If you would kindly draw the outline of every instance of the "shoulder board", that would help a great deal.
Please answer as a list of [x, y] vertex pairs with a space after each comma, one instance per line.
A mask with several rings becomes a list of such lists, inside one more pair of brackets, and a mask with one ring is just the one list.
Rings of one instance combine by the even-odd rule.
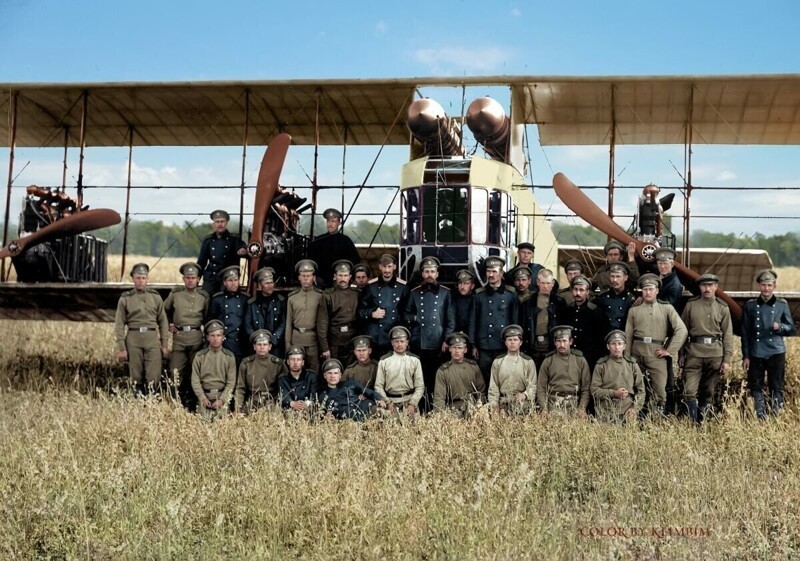
[[274, 364], [279, 364], [283, 362], [282, 359], [276, 356], [272, 355], [269, 356], [271, 362], [276, 363]]
[[526, 360], [531, 360], [532, 362], [533, 358], [532, 357], [524, 353], [520, 352], [520, 357], [521, 357]]
[[249, 304], [255, 303], [257, 301], [258, 297], [259, 296], [254, 296], [250, 298], [249, 298], [247, 302]]
[[330, 287], [330, 288], [325, 289], [322, 291], [324, 295], [325, 294], [330, 294], [334, 293], [335, 289], [334, 287]]
[[[695, 301], [697, 301], [701, 299], [703, 297], [700, 295], [696, 296], [695, 296], [689, 299], [688, 302]], [[716, 299], [719, 300], [719, 298]]]
[[203, 297], [205, 298], [209, 298], [211, 297], [208, 292], [201, 288], [198, 288], [194, 290]]
[[623, 355], [623, 358], [627, 361], [635, 364], [637, 363], [636, 359], [632, 358], [633, 357]]
[[449, 292], [450, 292], [450, 288], [449, 288], [446, 286], [440, 284], [439, 287], [441, 289], [443, 289]]
[[553, 355], [556, 354], [556, 351], [554, 350], [549, 352], [544, 356], [548, 357]]
[[314, 286], [313, 289], [316, 292], [321, 294], [324, 292], [318, 287]]
[[390, 357], [394, 354], [393, 352], [389, 352], [384, 355], [380, 357], [380, 360], [382, 360], [386, 359]]
[[370, 279], [368, 282], [368, 284], [372, 284], [377, 282], [378, 281], [378, 277], [377, 277]]
[[571, 350], [571, 354], [582, 357], [584, 356], [584, 354], [581, 350], [573, 348]]
[[131, 290], [126, 291], [121, 294], [122, 297], [126, 297], [135, 294], [135, 289], [131, 289]]
[[176, 293], [181, 292], [186, 290], [185, 287], [186, 286], [175, 286], [171, 291], [171, 293]]
[[241, 363], [243, 364], [246, 363], [254, 362], [256, 357], [256, 355], [251, 355], [242, 359]]
[[506, 285], [505, 286], [505, 290], [510, 291], [508, 292], [516, 293], [516, 289], [514, 286]]
[[670, 302], [664, 300], [658, 299], [657, 298], [657, 302], [661, 304], [667, 305], [671, 305]]
[[478, 366], [478, 362], [473, 359], [467, 358], [465, 358], [465, 363]]
[[160, 293], [156, 290], [151, 288], [146, 288], [146, 292], [153, 294], [159, 295], [160, 297]]
[[416, 292], [421, 290], [421, 285], [419, 285], [411, 289], [411, 292]]
[[602, 357], [596, 361], [596, 364], [600, 364], [605, 362], [608, 360], [609, 356], [607, 355], [603, 357]]
[[[729, 307], [727, 303], [725, 301], [718, 297], [715, 297], [716, 301], [727, 308]], [[779, 298], [778, 300], [784, 300]], [[785, 300], [784, 301], [785, 303]]]
[[407, 283], [406, 281], [398, 277], [396, 279], [397, 284], [398, 283], [404, 285], [408, 284]]
[[[378, 361], [374, 359], [370, 359], [370, 363], [376, 366], [377, 366], [378, 362]], [[357, 365], [357, 362], [356, 363]]]
[[235, 358], [235, 356], [233, 352], [228, 349], [223, 347], [221, 350], [222, 352], [231, 357]]
[[210, 239], [214, 238], [216, 233], [215, 232], [211, 232], [207, 236], [206, 235], [204, 239]]
[[208, 353], [210, 349], [207, 347], [204, 348], [196, 352], [195, 356], [202, 355]]
[[787, 300], [781, 297], [776, 297], [776, 301], [779, 302], [786, 304], [788, 304]]
[[348, 287], [350, 291], [356, 292], [356, 293], [360, 294], [360, 290], [356, 287], [351, 285], [351, 286]]
[[497, 356], [496, 356], [494, 360], [498, 360], [497, 359], [505, 357], [507, 354], [508, 353], [503, 353], [501, 354]]
[[475, 294], [479, 294], [483, 292], [485, 292], [485, 287], [481, 287], [477, 289], [476, 288]]
[[444, 369], [448, 368], [452, 365], [452, 361], [445, 361], [440, 367], [440, 369]]
[[277, 299], [280, 301], [285, 301], [286, 299], [286, 297], [282, 294], [277, 294]]
[[610, 289], [607, 289], [600, 292], [595, 296], [598, 297], [602, 297], [608, 295], [610, 291]]
[[297, 289], [292, 291], [288, 294], [287, 298], [290, 298], [294, 295], [300, 292], [300, 289]]
[[220, 291], [213, 294], [212, 298], [216, 298], [216, 297], [224, 295], [224, 291]]
[[405, 354], [405, 355], [413, 357], [419, 359], [419, 356], [411, 352], [407, 351]]

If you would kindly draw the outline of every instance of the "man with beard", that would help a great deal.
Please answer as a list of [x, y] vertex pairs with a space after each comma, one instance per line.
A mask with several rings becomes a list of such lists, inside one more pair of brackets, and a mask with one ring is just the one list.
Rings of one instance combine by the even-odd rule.
[[571, 336], [572, 340], [571, 347], [581, 351], [589, 366], [590, 372], [592, 372], [597, 361], [604, 353], [605, 347], [603, 343], [605, 336], [610, 330], [606, 319], [594, 303], [589, 300], [591, 282], [587, 277], [580, 275], [573, 278], [571, 283], [573, 302], [565, 307], [559, 319], [560, 324], [569, 325], [572, 329]]
[[391, 351], [392, 347], [389, 334], [392, 328], [402, 322], [402, 315], [406, 305], [409, 291], [406, 282], [396, 276], [397, 265], [395, 257], [389, 254], [383, 254], [379, 260], [379, 266], [381, 273], [377, 278], [372, 279], [361, 294], [358, 311], [358, 315], [366, 324], [367, 335], [369, 335], [376, 353], [380, 357]]
[[628, 265], [622, 262], [614, 262], [608, 267], [609, 288], [602, 292], [594, 299], [594, 303], [605, 317], [610, 328], [624, 330], [629, 310], [634, 303], [635, 299], [631, 291], [627, 286], [629, 270]]
[[467, 337], [465, 333], [457, 332], [450, 335], [446, 341], [452, 358], [436, 370], [433, 404], [434, 411], [442, 411], [448, 408], [459, 414], [464, 414], [470, 402], [479, 404], [485, 391], [485, 383], [477, 363], [473, 360], [466, 358], [467, 348]]
[[286, 327], [286, 300], [283, 295], [275, 293], [275, 270], [269, 267], [265, 267], [255, 272], [254, 279], [260, 291], [252, 298], [248, 300], [244, 323], [246, 336], [250, 338], [255, 331], [262, 329], [269, 331], [272, 337], [271, 346], [272, 352], [275, 356], [282, 357], [284, 353], [283, 341]]
[[531, 270], [526, 266], [522, 265], [515, 268], [510, 271], [510, 278], [515, 289], [520, 306], [526, 302], [531, 296], [533, 294], [530, 289], [531, 283]]
[[538, 372], [537, 393], [537, 402], [539, 409], [543, 414], [554, 413], [570, 416], [586, 417], [589, 403], [591, 376], [588, 364], [580, 350], [570, 348], [573, 341], [571, 335], [572, 327], [567, 325], [554, 327], [552, 336], [555, 343], [556, 350], [548, 354]]
[[222, 270], [220, 274], [223, 280], [224, 290], [215, 294], [212, 298], [208, 314], [208, 319], [217, 319], [225, 325], [225, 336], [224, 347], [235, 355], [237, 367], [241, 360], [246, 346], [242, 343], [246, 339], [244, 325], [244, 318], [248, 299], [247, 295], [240, 291], [239, 278], [239, 266], [235, 265]]
[[209, 295], [213, 295], [220, 291], [222, 287], [221, 273], [223, 269], [239, 264], [239, 258], [247, 255], [246, 245], [240, 238], [231, 234], [227, 229], [228, 222], [230, 218], [229, 214], [223, 210], [215, 210], [209, 215], [213, 222], [214, 231], [202, 241], [201, 247], [197, 263], [202, 271], [203, 282], [202, 287]]
[[321, 288], [332, 286], [334, 272], [333, 265], [336, 260], [347, 260], [353, 263], [359, 262], [360, 258], [357, 250], [352, 240], [340, 231], [343, 215], [338, 209], [330, 208], [323, 211], [323, 216], [326, 220], [326, 233], [315, 237], [309, 245], [309, 257], [318, 264], [318, 276], [317, 280]]
[[346, 362], [352, 356], [349, 347], [350, 341], [357, 330], [355, 326], [360, 294], [357, 288], [350, 286], [352, 263], [346, 260], [338, 260], [333, 265], [335, 286], [325, 291], [323, 295], [323, 303], [319, 312], [322, 316], [318, 322], [320, 327], [319, 340], [323, 359], [335, 358], [341, 362]]

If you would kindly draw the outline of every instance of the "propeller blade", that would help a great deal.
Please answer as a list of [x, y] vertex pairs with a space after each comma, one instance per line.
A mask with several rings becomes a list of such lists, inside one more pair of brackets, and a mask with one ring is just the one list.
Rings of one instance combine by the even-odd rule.
[[40, 229], [28, 236], [12, 241], [0, 251], [0, 260], [9, 257], [16, 257], [31, 248], [42, 243], [117, 224], [121, 222], [121, 217], [116, 211], [109, 209], [94, 209], [79, 212], [56, 221]]

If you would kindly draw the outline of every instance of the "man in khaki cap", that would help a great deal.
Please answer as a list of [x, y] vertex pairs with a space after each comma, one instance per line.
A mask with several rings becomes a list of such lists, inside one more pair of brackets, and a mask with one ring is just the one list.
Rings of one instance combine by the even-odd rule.
[[553, 413], [571, 416], [586, 417], [590, 396], [591, 375], [588, 364], [581, 351], [571, 348], [572, 342], [572, 327], [567, 324], [554, 327], [552, 337], [555, 343], [556, 350], [548, 354], [538, 372], [537, 393], [537, 403], [540, 411], [545, 414]]
[[480, 403], [485, 392], [485, 382], [476, 361], [466, 357], [468, 339], [466, 334], [462, 332], [457, 332], [450, 335], [446, 341], [452, 358], [440, 366], [436, 372], [435, 379], [435, 387], [433, 395], [433, 411], [439, 411], [449, 409], [464, 415], [470, 403]]
[[640, 411], [644, 402], [645, 390], [642, 373], [636, 360], [625, 355], [626, 341], [625, 333], [620, 330], [612, 330], [605, 339], [609, 354], [599, 360], [592, 376], [591, 389], [594, 400], [596, 415], [599, 420], [612, 422], [631, 421], [637, 420]]
[[197, 404], [196, 397], [191, 387], [191, 368], [194, 355], [203, 347], [204, 341], [202, 330], [203, 321], [207, 314], [210, 301], [210, 295], [198, 287], [200, 270], [198, 264], [189, 262], [182, 265], [179, 270], [183, 279], [183, 286], [174, 287], [164, 303], [164, 307], [169, 323], [169, 330], [173, 335], [172, 349], [169, 362], [169, 371], [171, 375], [177, 374], [179, 381], [178, 393], [184, 406], [192, 412], [196, 410]]
[[674, 261], [677, 255], [675, 251], [667, 247], [663, 247], [656, 250], [654, 254], [659, 275], [661, 278], [661, 287], [658, 294], [658, 299], [669, 303], [678, 310], [680, 310], [680, 303], [684, 288], [674, 269]]
[[[609, 289], [611, 287], [610, 274], [610, 266], [616, 263], [625, 263], [627, 270], [626, 288], [630, 289], [634, 288], [639, 276], [639, 270], [635, 258], [636, 247], [632, 241], [627, 247], [615, 240], [610, 240], [604, 247], [604, 253], [606, 257], [606, 264], [599, 268], [592, 280], [595, 286], [602, 291]], [[624, 255], [627, 260], [622, 260]]]
[[272, 337], [270, 352], [276, 356], [283, 357], [284, 351], [284, 338], [286, 326], [286, 298], [281, 294], [275, 292], [276, 271], [272, 268], [266, 267], [256, 271], [254, 278], [259, 290], [257, 294], [248, 300], [244, 320], [245, 333], [248, 338], [257, 330], [264, 329], [270, 332]]
[[286, 363], [288, 368], [288, 373], [280, 377], [278, 381], [280, 390], [281, 402], [283, 409], [298, 412], [303, 412], [313, 406], [317, 399], [318, 373], [305, 367], [305, 354], [302, 348], [298, 346], [292, 346], [287, 351]]
[[468, 332], [473, 311], [475, 294], [475, 275], [470, 271], [466, 269], [462, 269], [457, 272], [456, 277], [457, 284], [456, 289], [452, 294], [453, 299], [455, 323], [455, 331]]
[[370, 336], [377, 357], [392, 351], [392, 346], [389, 334], [392, 328], [403, 322], [403, 314], [409, 294], [409, 290], [405, 281], [396, 276], [397, 266], [396, 258], [390, 254], [383, 254], [379, 260], [380, 275], [369, 282], [366, 288], [362, 291], [358, 311], [359, 318], [363, 321], [366, 327], [366, 334]]
[[229, 405], [232, 398], [236, 382], [236, 362], [233, 353], [229, 350], [223, 347], [225, 327], [221, 321], [212, 319], [205, 324], [205, 331], [209, 346], [195, 354], [192, 366], [192, 387], [199, 402], [198, 413], [204, 418], [210, 420], [228, 415]]
[[322, 330], [327, 328], [321, 308], [323, 304], [323, 292], [314, 285], [317, 267], [313, 260], [304, 259], [297, 263], [296, 270], [300, 284], [300, 288], [291, 292], [287, 299], [286, 334], [286, 351], [292, 347], [299, 347], [303, 350], [305, 358], [305, 365], [312, 371], [317, 373], [319, 369], [319, 342], [318, 333]]
[[350, 285], [351, 278], [352, 262], [345, 260], [340, 260], [333, 263], [334, 275], [334, 286], [324, 291], [322, 300], [319, 337], [322, 359], [335, 358], [343, 363], [348, 362], [352, 355], [350, 344], [352, 338], [356, 333], [356, 323], [360, 292]]
[[344, 371], [342, 379], [346, 381], [351, 379], [355, 380], [367, 388], [373, 389], [377, 375], [378, 361], [371, 357], [372, 352], [370, 336], [365, 335], [360, 335], [352, 339], [353, 351], [356, 360], [350, 362], [350, 365]]
[[629, 309], [634, 305], [635, 298], [631, 290], [628, 286], [630, 269], [625, 262], [614, 262], [609, 265], [607, 270], [610, 286], [595, 297], [593, 302], [598, 308], [607, 320], [610, 329], [624, 329]]
[[574, 301], [572, 291], [571, 283], [573, 279], [584, 274], [584, 266], [582, 262], [576, 259], [570, 259], [564, 263], [564, 268], [566, 280], [566, 287], [559, 289], [558, 294], [564, 301], [568, 306]]
[[391, 412], [397, 411], [412, 417], [419, 409], [419, 403], [424, 394], [424, 383], [421, 363], [419, 359], [408, 352], [410, 332], [404, 326], [395, 326], [390, 332], [393, 351], [380, 359], [376, 376], [375, 391], [389, 403], [387, 410]]
[[221, 271], [228, 267], [239, 264], [239, 258], [247, 255], [246, 245], [239, 237], [231, 234], [227, 228], [230, 217], [225, 210], [216, 210], [210, 213], [213, 224], [214, 231], [203, 240], [197, 262], [202, 272], [203, 280], [203, 289], [212, 296], [218, 292], [222, 286]]
[[537, 371], [533, 359], [520, 351], [522, 344], [523, 330], [521, 326], [513, 324], [503, 328], [502, 335], [507, 352], [500, 355], [494, 360], [491, 367], [490, 380], [488, 391], [488, 404], [490, 408], [499, 409], [507, 413], [524, 414], [529, 413], [535, 406], [537, 383]]
[[272, 346], [272, 335], [268, 330], [258, 329], [250, 337], [255, 353], [243, 359], [239, 367], [235, 393], [235, 409], [244, 413], [249, 413], [277, 402], [279, 394], [278, 378], [288, 372], [284, 361], [278, 357], [270, 354]]
[[169, 325], [162, 298], [156, 290], [147, 288], [149, 269], [148, 265], [140, 263], [133, 266], [131, 272], [134, 288], [123, 293], [120, 298], [116, 309], [114, 330], [117, 347], [117, 357], [120, 361], [128, 363], [131, 381], [135, 394], [159, 392], [162, 368], [162, 359], [168, 358], [168, 341]]

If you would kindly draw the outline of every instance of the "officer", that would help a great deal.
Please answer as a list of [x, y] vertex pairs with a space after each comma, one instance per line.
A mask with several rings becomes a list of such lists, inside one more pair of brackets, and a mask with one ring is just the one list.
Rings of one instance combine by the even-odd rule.
[[352, 263], [346, 260], [338, 260], [333, 265], [335, 286], [324, 291], [322, 305], [320, 309], [321, 317], [319, 322], [319, 342], [323, 359], [334, 358], [343, 363], [349, 360], [352, 356], [350, 345], [351, 340], [356, 331], [357, 314], [360, 294], [357, 288], [350, 286]]
[[336, 359], [329, 359], [324, 362], [322, 367], [325, 383], [318, 395], [320, 406], [327, 417], [338, 420], [347, 419], [358, 421], [364, 421], [371, 414], [375, 407], [384, 408], [388, 405], [377, 392], [366, 387], [354, 379], [342, 380], [342, 363]]
[[405, 282], [396, 276], [397, 263], [393, 255], [385, 254], [379, 258], [379, 266], [381, 273], [378, 277], [372, 279], [361, 294], [358, 312], [359, 317], [366, 323], [366, 332], [370, 337], [377, 356], [382, 356], [392, 350], [391, 340], [389, 334], [392, 328], [402, 322], [402, 316], [408, 298], [409, 290]]
[[661, 417], [665, 414], [666, 394], [669, 366], [668, 362], [677, 356], [686, 339], [688, 333], [685, 325], [675, 310], [670, 304], [658, 301], [657, 296], [660, 285], [660, 279], [657, 275], [648, 273], [640, 277], [639, 286], [642, 292], [642, 303], [630, 309], [626, 323], [626, 341], [631, 341], [630, 356], [636, 359], [644, 375], [647, 392], [647, 403], [651, 413]]
[[287, 351], [286, 363], [288, 368], [288, 373], [278, 378], [282, 409], [300, 412], [307, 410], [317, 400], [317, 382], [318, 376], [316, 372], [305, 368], [305, 354], [303, 348], [299, 346], [292, 346]]
[[502, 258], [495, 256], [490, 256], [485, 261], [487, 281], [486, 285], [476, 291], [473, 309], [473, 313], [468, 332], [469, 340], [474, 343], [473, 356], [478, 362], [485, 381], [488, 385], [489, 374], [494, 360], [497, 356], [505, 352], [505, 347], [502, 334], [504, 328], [516, 322], [519, 314], [518, 302], [514, 289], [503, 284], [503, 267], [506, 263]]
[[[601, 291], [607, 290], [611, 287], [610, 276], [612, 264], [625, 263], [627, 267], [627, 272], [628, 278], [626, 288], [631, 289], [634, 287], [639, 276], [639, 270], [635, 258], [636, 247], [632, 241], [627, 247], [615, 240], [610, 240], [604, 247], [604, 253], [606, 257], [606, 264], [598, 270], [592, 280], [595, 286]], [[627, 261], [623, 263], [622, 258], [624, 253], [627, 253]]]
[[553, 272], [548, 269], [541, 269], [537, 276], [537, 288], [532, 292], [532, 297], [520, 306], [519, 322], [523, 327], [523, 348], [535, 361], [537, 368], [541, 366], [547, 353], [555, 349], [551, 336], [552, 330], [559, 323], [558, 319], [566, 307], [563, 299], [558, 296], [557, 287]]
[[225, 325], [225, 336], [224, 347], [232, 352], [235, 357], [238, 366], [246, 349], [244, 342], [246, 338], [244, 326], [244, 319], [248, 300], [248, 296], [240, 291], [239, 278], [239, 266], [235, 265], [223, 269], [220, 273], [223, 280], [223, 291], [219, 292], [212, 296], [211, 302], [208, 313], [208, 319], [218, 319]]
[[306, 259], [298, 262], [295, 267], [301, 287], [290, 293], [287, 302], [286, 335], [286, 348], [299, 347], [303, 350], [305, 359], [309, 369], [316, 373], [319, 368], [319, 344], [318, 333], [328, 328], [324, 321], [324, 315], [320, 308], [323, 306], [323, 293], [314, 284], [317, 267], [314, 261]]
[[628, 288], [629, 274], [630, 270], [627, 264], [623, 262], [613, 262], [608, 267], [608, 275], [610, 286], [595, 297], [594, 302], [606, 319], [610, 329], [624, 329], [628, 313], [635, 300], [632, 291]]
[[204, 340], [202, 330], [202, 325], [210, 304], [210, 295], [198, 287], [200, 270], [198, 264], [189, 262], [182, 265], [179, 270], [182, 276], [184, 285], [173, 288], [163, 305], [169, 322], [169, 330], [173, 334], [172, 351], [170, 355], [169, 370], [171, 374], [177, 373], [179, 380], [178, 394], [184, 406], [191, 411], [195, 411], [197, 404], [194, 392], [191, 387], [191, 367], [194, 356], [203, 346]]
[[488, 404], [490, 408], [502, 410], [511, 413], [523, 414], [532, 411], [535, 405], [537, 382], [537, 373], [535, 364], [532, 358], [520, 352], [523, 340], [523, 331], [521, 326], [512, 323], [503, 329], [502, 335], [506, 349], [505, 353], [499, 355], [492, 363], [488, 393]]
[[564, 268], [566, 280], [566, 286], [558, 290], [558, 295], [568, 304], [572, 303], [573, 299], [571, 283], [574, 278], [578, 276], [583, 275], [585, 270], [582, 262], [576, 259], [570, 259], [564, 263]]
[[515, 288], [519, 304], [523, 304], [531, 297], [532, 293], [530, 289], [531, 285], [531, 271], [526, 265], [519, 265], [510, 271], [510, 277], [512, 280], [512, 284]]
[[658, 294], [658, 299], [670, 303], [676, 310], [680, 311], [680, 307], [681, 299], [684, 288], [674, 269], [674, 260], [676, 256], [676, 252], [670, 248], [665, 247], [655, 250], [654, 255], [659, 275], [661, 278], [661, 287]]
[[465, 414], [470, 403], [480, 403], [485, 391], [485, 382], [476, 361], [466, 358], [468, 338], [464, 332], [456, 332], [447, 337], [447, 344], [452, 358], [439, 367], [435, 376], [435, 388], [433, 398], [433, 411], [442, 411], [449, 409], [460, 414]]
[[352, 339], [353, 352], [356, 360], [349, 365], [345, 370], [343, 374], [343, 380], [355, 380], [365, 387], [373, 389], [377, 375], [378, 361], [372, 358], [371, 338], [366, 335], [360, 335]]
[[279, 395], [278, 377], [289, 373], [283, 360], [271, 354], [273, 336], [268, 330], [260, 329], [252, 333], [250, 340], [256, 353], [243, 359], [239, 367], [235, 393], [235, 408], [237, 412], [250, 413], [258, 409], [276, 403]]
[[728, 305], [715, 295], [719, 281], [717, 276], [709, 272], [696, 279], [701, 295], [688, 300], [682, 314], [682, 319], [689, 331], [684, 353], [683, 378], [684, 378], [683, 399], [690, 419], [697, 424], [699, 419], [697, 398], [699, 393], [701, 408], [705, 419], [713, 404], [716, 387], [722, 377], [731, 371], [733, 348], [733, 334], [731, 316]]
[[249, 339], [256, 330], [264, 329], [270, 332], [272, 338], [271, 345], [271, 353], [276, 356], [282, 357], [284, 353], [284, 338], [286, 327], [286, 298], [282, 295], [275, 292], [275, 281], [276, 273], [273, 268], [265, 267], [255, 272], [254, 277], [260, 291], [255, 296], [249, 299], [246, 307], [244, 323], [245, 333]]
[[341, 222], [344, 216], [338, 209], [330, 208], [323, 211], [323, 216], [326, 220], [326, 233], [316, 237], [309, 245], [309, 257], [318, 264], [318, 276], [317, 280], [321, 288], [332, 286], [334, 271], [333, 265], [336, 260], [344, 259], [354, 263], [360, 262], [360, 257], [352, 240], [340, 231]]
[[552, 337], [555, 342], [556, 350], [548, 354], [538, 372], [537, 393], [537, 402], [539, 410], [544, 414], [551, 413], [565, 414], [571, 416], [586, 417], [590, 396], [591, 375], [588, 364], [580, 350], [570, 348], [573, 342], [572, 335], [572, 327], [568, 325], [562, 325], [554, 327]]
[[505, 284], [513, 286], [514, 280], [510, 272], [520, 266], [524, 266], [530, 269], [532, 279], [536, 278], [538, 271], [544, 267], [540, 264], [533, 262], [535, 247], [531, 242], [523, 242], [517, 245], [517, 262], [514, 268], [511, 269], [504, 279]]
[[229, 214], [223, 210], [215, 210], [209, 215], [213, 222], [214, 231], [202, 241], [201, 247], [197, 263], [202, 271], [203, 282], [202, 287], [208, 294], [213, 295], [222, 289], [221, 275], [222, 269], [239, 264], [239, 258], [247, 255], [245, 243], [238, 237], [231, 234], [227, 229], [228, 222], [230, 218]]
[[424, 257], [420, 264], [422, 283], [411, 291], [405, 310], [405, 319], [411, 333], [410, 342], [412, 352], [419, 357], [423, 368], [423, 374], [426, 391], [424, 407], [426, 412], [431, 410], [433, 393], [437, 369], [442, 362], [442, 355], [447, 348], [446, 339], [455, 329], [454, 309], [450, 290], [438, 283], [440, 261], [435, 257]]
[[225, 326], [220, 320], [212, 319], [206, 323], [204, 329], [209, 346], [196, 353], [192, 365], [192, 387], [199, 404], [198, 413], [204, 418], [210, 420], [227, 415], [229, 411], [229, 405], [232, 398], [236, 382], [236, 366], [234, 354], [223, 346]]
[[458, 271], [456, 275], [457, 289], [452, 295], [454, 304], [455, 331], [467, 332], [469, 329], [469, 324], [471, 320], [474, 306], [475, 286], [475, 276], [469, 270], [463, 269]]
[[116, 309], [114, 333], [118, 351], [117, 356], [120, 361], [128, 363], [131, 381], [136, 394], [154, 392], [159, 390], [162, 367], [162, 358], [168, 358], [168, 338], [169, 326], [162, 298], [156, 290], [147, 288], [149, 269], [148, 265], [140, 263], [134, 265], [130, 273], [133, 281], [134, 289], [122, 293]]
[[359, 263], [353, 267], [353, 281], [355, 286], [360, 292], [365, 289], [369, 281], [371, 276], [371, 272], [368, 266], [363, 263]]
[[408, 352], [410, 333], [408, 329], [402, 326], [396, 326], [391, 329], [390, 333], [392, 352], [385, 355], [379, 361], [376, 377], [375, 390], [380, 396], [388, 402], [387, 411], [392, 412], [396, 411], [412, 418], [419, 409], [419, 402], [423, 398], [425, 387], [420, 359]]
[[777, 273], [771, 269], [766, 269], [759, 272], [755, 279], [760, 293], [759, 297], [746, 302], [743, 308], [742, 330], [741, 341], [743, 361], [743, 368], [748, 374], [748, 385], [752, 394], [757, 417], [762, 420], [766, 418], [766, 406], [763, 389], [765, 374], [771, 395], [770, 412], [776, 417], [784, 406], [784, 384], [786, 347], [783, 337], [796, 335], [796, 328], [787, 301], [774, 295], [777, 284]]
[[582, 274], [573, 278], [571, 283], [573, 302], [565, 307], [559, 319], [559, 323], [572, 326], [571, 336], [572, 340], [571, 347], [581, 351], [589, 366], [591, 373], [598, 359], [605, 354], [605, 346], [603, 342], [606, 334], [610, 331], [607, 320], [594, 303], [590, 301], [591, 281]]
[[636, 420], [643, 405], [645, 393], [643, 377], [637, 361], [625, 355], [626, 341], [625, 333], [620, 330], [613, 330], [604, 338], [609, 354], [599, 360], [592, 375], [591, 390], [594, 401], [597, 418], [604, 421], [619, 422], [625, 420]]

